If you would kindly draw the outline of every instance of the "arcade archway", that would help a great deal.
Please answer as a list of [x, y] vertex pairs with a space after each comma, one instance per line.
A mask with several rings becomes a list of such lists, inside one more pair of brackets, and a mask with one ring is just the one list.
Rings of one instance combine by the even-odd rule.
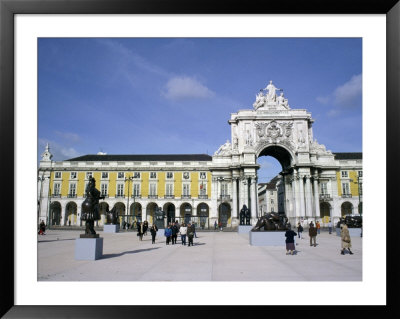
[[69, 202], [68, 204], [67, 202], [65, 213], [64, 225], [76, 225], [77, 223], [77, 204], [74, 202]]
[[218, 218], [219, 222], [221, 222], [222, 226], [222, 227], [226, 227], [230, 224], [231, 214], [231, 206], [227, 203], [223, 203], [219, 205]]
[[49, 213], [50, 219], [50, 225], [54, 225], [59, 226], [61, 225], [61, 204], [58, 202], [52, 202], [50, 205], [50, 215]]
[[353, 211], [353, 205], [349, 202], [344, 202], [341, 206], [341, 216], [343, 217], [347, 215], [351, 215]]

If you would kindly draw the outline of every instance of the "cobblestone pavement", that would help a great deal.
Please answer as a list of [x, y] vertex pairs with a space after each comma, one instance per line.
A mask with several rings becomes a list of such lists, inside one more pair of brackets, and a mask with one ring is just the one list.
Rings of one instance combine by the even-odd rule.
[[317, 237], [317, 247], [310, 246], [308, 236], [304, 234], [304, 239], [297, 239], [295, 255], [286, 255], [285, 246], [250, 246], [248, 235], [234, 232], [200, 232], [191, 247], [181, 245], [179, 238], [176, 245], [166, 245], [164, 237], [158, 236], [155, 244], [151, 244], [151, 235], [146, 235], [140, 242], [135, 232], [106, 233], [98, 232], [104, 241], [102, 258], [94, 261], [79, 261], [74, 259], [75, 241], [83, 231], [48, 230], [44, 236], [38, 236], [38, 281], [45, 281], [362, 281], [362, 237], [353, 237], [352, 242], [354, 255], [340, 255], [340, 238], [334, 233], [321, 232]]

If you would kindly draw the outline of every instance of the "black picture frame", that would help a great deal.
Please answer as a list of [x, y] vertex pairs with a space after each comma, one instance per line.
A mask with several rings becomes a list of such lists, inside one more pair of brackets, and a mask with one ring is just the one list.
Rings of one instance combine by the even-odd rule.
[[[48, 1], [30, 0], [0, 0], [0, 134], [1, 166], [3, 170], [3, 181], [1, 185], [3, 223], [2, 228], [1, 273], [0, 279], [1, 299], [0, 315], [6, 318], [108, 318], [133, 317], [158, 318], [164, 316], [213, 317], [225, 316], [229, 313], [236, 316], [283, 315], [310, 316], [309, 307], [271, 307], [267, 308], [252, 306], [180, 306], [177, 310], [169, 306], [15, 306], [14, 274], [14, 208], [14, 178], [15, 174], [14, 137], [14, 20], [16, 14], [191, 14], [372, 14], [385, 14], [387, 19], [387, 104], [386, 109], [387, 147], [386, 158], [387, 196], [386, 200], [387, 260], [387, 305], [370, 307], [358, 306], [354, 307], [342, 306], [316, 307], [322, 309], [312, 309], [312, 313], [323, 316], [329, 312], [329, 316], [350, 317], [359, 316], [367, 313], [373, 316], [393, 317], [398, 312], [396, 302], [396, 287], [398, 283], [398, 263], [395, 256], [397, 239], [395, 228], [397, 211], [395, 182], [398, 175], [395, 164], [399, 162], [398, 146], [400, 111], [399, 51], [400, 33], [400, 5], [397, 0], [384, 1], [380, 0], [308, 0], [256, 1], [250, 0], [238, 2], [199, 0], [188, 1], [182, 0], [56, 0]], [[287, 296], [281, 296], [290, 302], [290, 291]], [[383, 212], [377, 212], [378, 217]], [[344, 294], [343, 298], [350, 298]]]

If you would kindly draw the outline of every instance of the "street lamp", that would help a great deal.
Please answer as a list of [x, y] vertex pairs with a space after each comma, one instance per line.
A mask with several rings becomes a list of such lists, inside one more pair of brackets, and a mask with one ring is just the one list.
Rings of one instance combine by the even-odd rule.
[[130, 193], [129, 195], [130, 187], [130, 183], [133, 179], [133, 176], [129, 176], [131, 177], [125, 178], [125, 182], [128, 182], [128, 190], [127, 205], [127, 216], [129, 216], [129, 201]]

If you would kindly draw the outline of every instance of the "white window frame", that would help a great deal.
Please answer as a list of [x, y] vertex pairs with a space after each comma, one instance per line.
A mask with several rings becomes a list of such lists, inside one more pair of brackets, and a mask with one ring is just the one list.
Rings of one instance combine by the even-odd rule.
[[348, 178], [349, 176], [349, 174], [347, 170], [342, 170], [341, 173], [341, 178]]
[[[342, 182], [342, 194], [345, 195], [351, 195], [350, 183], [346, 182]], [[348, 192], [345, 191], [347, 190]]]
[[117, 174], [117, 178], [120, 179], [125, 179], [125, 172], [118, 172]]
[[151, 179], [157, 179], [157, 172], [150, 172], [149, 177]]
[[77, 172], [70, 172], [70, 179], [76, 179], [77, 177]]
[[205, 172], [199, 172], [199, 179], [206, 179], [207, 177], [207, 173]]
[[93, 172], [86, 172], [86, 179], [89, 180], [92, 176], [93, 178]]
[[156, 196], [157, 194], [157, 183], [149, 183], [149, 195], [152, 196]]
[[183, 183], [182, 186], [182, 195], [187, 196], [191, 195], [190, 194], [190, 183]]
[[[199, 183], [199, 187], [200, 195], [206, 195], [207, 193], [207, 183]], [[203, 185], [203, 188], [201, 188], [201, 185]]]
[[[166, 179], [173, 179], [174, 175], [174, 173], [172, 172], [166, 172]], [[170, 177], [169, 175], [170, 173]]]
[[117, 196], [124, 196], [124, 184], [122, 183], [118, 183], [117, 186]]
[[133, 190], [132, 194], [135, 196], [140, 196], [141, 192], [140, 194], [140, 183], [133, 183]]
[[102, 177], [100, 178], [104, 179], [108, 179], [109, 177], [109, 173], [107, 172], [102, 172], [102, 176], [101, 174]]
[[141, 173], [139, 172], [133, 172], [133, 178], [136, 179], [140, 179], [141, 177]]
[[165, 186], [165, 195], [170, 196], [174, 195], [174, 184], [172, 183], [166, 183]]
[[358, 177], [363, 177], [363, 172], [364, 171], [360, 170], [358, 172]]
[[320, 191], [322, 195], [326, 195], [329, 194], [328, 189], [328, 182], [321, 182], [320, 185], [321, 185], [321, 189]]
[[69, 183], [69, 188], [68, 195], [76, 195], [76, 189], [77, 187], [76, 182], [72, 182], [74, 183]]
[[59, 182], [55, 182], [53, 185], [53, 195], [60, 195], [61, 193], [61, 183]]
[[228, 183], [221, 183], [221, 195], [224, 196], [228, 195]]
[[54, 178], [57, 179], [61, 179], [62, 175], [63, 174], [59, 171], [58, 171], [54, 173]]
[[186, 171], [182, 173], [184, 174], [182, 175], [183, 177], [183, 179], [188, 180], [190, 179], [190, 173]]
[[101, 183], [101, 189], [100, 189], [102, 197], [103, 196], [108, 196], [108, 183]]

